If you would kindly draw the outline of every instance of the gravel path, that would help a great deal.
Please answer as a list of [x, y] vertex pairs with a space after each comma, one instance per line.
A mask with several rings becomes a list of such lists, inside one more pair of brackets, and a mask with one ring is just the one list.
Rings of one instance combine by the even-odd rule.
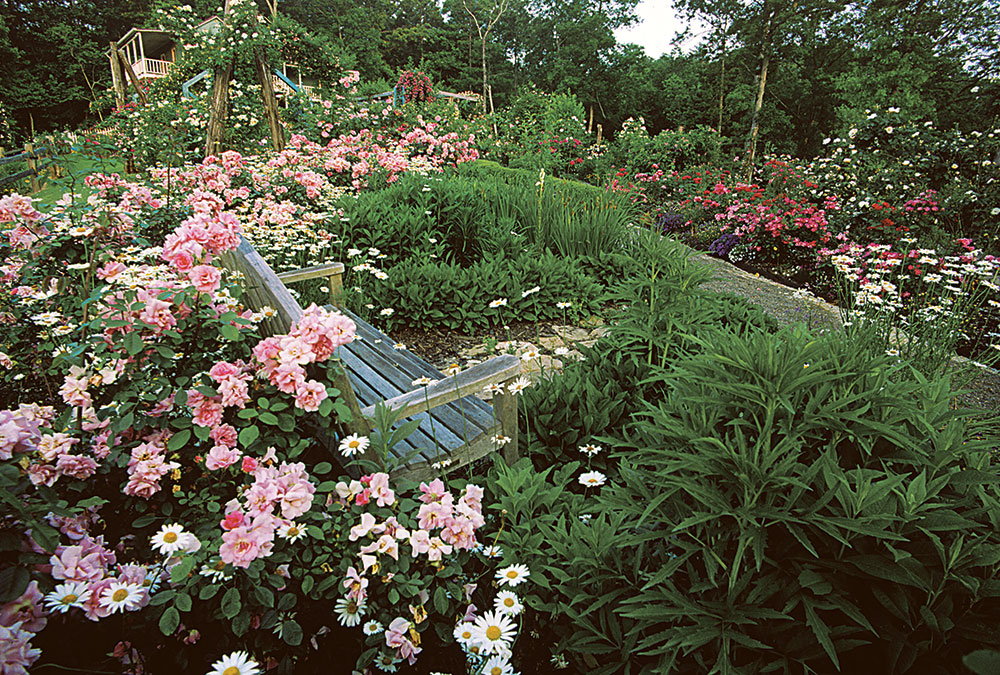
[[[721, 259], [702, 253], [694, 253], [693, 260], [697, 263], [713, 268], [713, 278], [703, 286], [716, 292], [725, 292], [744, 297], [758, 305], [783, 325], [805, 322], [812, 328], [838, 330], [842, 327], [838, 307], [814, 297], [798, 294], [792, 289], [764, 277], [749, 273]], [[984, 411], [987, 417], [1000, 417], [1000, 372], [974, 366], [966, 359], [957, 356], [955, 362], [956, 375], [954, 379], [957, 385], [967, 391], [958, 396], [958, 401], [965, 406]]]

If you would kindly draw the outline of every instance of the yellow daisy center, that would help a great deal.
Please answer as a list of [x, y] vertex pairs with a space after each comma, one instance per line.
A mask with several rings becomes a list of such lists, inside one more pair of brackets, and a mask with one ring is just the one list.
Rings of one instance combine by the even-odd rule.
[[462, 634], [462, 638], [465, 639], [471, 639], [472, 635], [471, 636], [471, 631], [467, 630], [464, 630]]
[[163, 535], [163, 540], [165, 543], [172, 544], [178, 540], [178, 535], [174, 532], [168, 532]]
[[504, 597], [503, 603], [506, 607], [511, 608], [514, 606], [514, 599], [509, 597], [505, 598]]
[[490, 671], [490, 675], [502, 675], [502, 669], [498, 666], [493, 666]]
[[223, 571], [225, 568], [226, 564], [224, 561], [220, 560], [215, 563], [214, 568], [217, 571]]
[[348, 445], [351, 448], [356, 448], [360, 446], [360, 442], [357, 440], [351, 440]]
[[511, 570], [506, 573], [507, 578], [512, 579], [516, 579], [518, 576], [518, 572], [515, 570]]
[[61, 601], [62, 603], [69, 604], [75, 603], [78, 599], [77, 595], [71, 593], [63, 597]]
[[294, 537], [298, 535], [299, 533], [299, 529], [295, 527], [290, 527], [288, 530], [288, 536], [290, 537]]
[[222, 675], [240, 675], [240, 669], [235, 666], [230, 666], [223, 671]]
[[119, 588], [112, 595], [112, 601], [117, 602], [121, 602], [127, 598], [129, 594], [127, 590]]
[[487, 638], [491, 641], [497, 641], [501, 636], [502, 632], [498, 626], [492, 625], [486, 630], [485, 634]]

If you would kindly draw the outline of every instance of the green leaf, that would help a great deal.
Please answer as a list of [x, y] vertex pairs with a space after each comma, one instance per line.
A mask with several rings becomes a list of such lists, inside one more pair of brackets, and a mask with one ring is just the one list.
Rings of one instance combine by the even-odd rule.
[[220, 590], [221, 586], [215, 584], [211, 584], [203, 587], [199, 590], [198, 596], [200, 600], [207, 600], [215, 596], [219, 590]]
[[191, 437], [192, 433], [191, 429], [184, 429], [171, 436], [167, 443], [167, 448], [172, 451], [177, 451], [183, 448], [187, 443]]
[[297, 601], [296, 596], [290, 593], [286, 593], [281, 596], [278, 605], [278, 611], [287, 611], [292, 609], [295, 605]]
[[242, 612], [232, 620], [232, 629], [234, 634], [239, 637], [245, 634], [249, 628], [250, 622], [250, 612]]
[[279, 421], [277, 416], [272, 413], [268, 412], [263, 412], [259, 414], [258, 419], [262, 422], [266, 424], [274, 426], [278, 425]]
[[830, 631], [826, 624], [824, 623], [815, 610], [812, 602], [805, 598], [803, 602], [806, 612], [806, 622], [834, 665], [839, 671], [839, 662], [835, 647], [830, 639]]
[[183, 612], [190, 612], [193, 605], [191, 596], [185, 593], [181, 593], [176, 596], [174, 605], [179, 610]]
[[4, 569], [0, 569], [0, 602], [8, 602], [17, 598], [23, 594], [30, 582], [30, 575], [28, 571], [21, 567], [8, 567]]
[[1000, 672], [1000, 652], [986, 649], [977, 650], [963, 657], [962, 663], [970, 670], [977, 675], [994, 675]]
[[171, 581], [174, 583], [182, 583], [193, 571], [195, 564], [194, 558], [190, 556], [186, 556], [183, 560], [172, 568], [170, 573]]
[[239, 589], [234, 588], [230, 588], [223, 597], [221, 603], [221, 610], [225, 618], [232, 619], [240, 612], [242, 606]]
[[126, 334], [123, 343], [126, 350], [129, 355], [134, 356], [138, 354], [143, 348], [143, 341], [137, 332], [131, 332]]
[[266, 607], [270, 608], [274, 606], [274, 595], [272, 591], [264, 586], [259, 586], [259, 585], [254, 588], [254, 594], [259, 602]]
[[172, 600], [175, 596], [176, 592], [169, 589], [165, 589], [153, 595], [150, 601], [150, 605], [154, 606], [158, 606], [166, 604]]
[[301, 588], [303, 593], [307, 594], [311, 591], [315, 584], [315, 579], [310, 575], [306, 575], [303, 579], [301, 583]]
[[254, 442], [260, 435], [260, 431], [257, 426], [249, 426], [242, 429], [239, 434], [239, 443], [245, 448]]
[[302, 643], [303, 633], [302, 629], [296, 621], [291, 620], [283, 623], [281, 633], [283, 638], [286, 643], [291, 646], [297, 646]]
[[159, 622], [159, 630], [166, 636], [172, 636], [180, 624], [180, 614], [176, 607], [168, 607], [161, 616]]
[[321, 462], [313, 466], [312, 473], [322, 475], [328, 473], [332, 470], [332, 464], [328, 462]]
[[442, 615], [446, 615], [448, 610], [448, 600], [446, 592], [442, 587], [438, 587], [435, 591], [433, 599], [435, 609]]
[[82, 509], [91, 508], [89, 507], [98, 506], [108, 503], [108, 500], [102, 498], [97, 496], [93, 496], [77, 502], [76, 507]]
[[224, 324], [220, 326], [219, 333], [225, 338], [230, 341], [238, 341], [240, 338], [240, 334], [238, 328], [230, 324]]

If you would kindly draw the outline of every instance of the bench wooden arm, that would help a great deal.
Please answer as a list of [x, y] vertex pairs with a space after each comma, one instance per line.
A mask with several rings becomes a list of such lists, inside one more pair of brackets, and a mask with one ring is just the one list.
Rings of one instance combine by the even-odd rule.
[[317, 265], [301, 269], [288, 271], [276, 275], [285, 284], [317, 278], [327, 278], [330, 292], [331, 304], [341, 307], [342, 301], [343, 286], [342, 277], [346, 267], [340, 262]]
[[[383, 402], [389, 409], [399, 411], [399, 418], [405, 418], [451, 402], [463, 397], [483, 390], [487, 385], [506, 382], [518, 376], [520, 372], [520, 361], [515, 355], [501, 355], [467, 369], [456, 376], [448, 376], [434, 383], [394, 397]], [[362, 410], [362, 414], [369, 417], [374, 415], [376, 406], [368, 406]]]

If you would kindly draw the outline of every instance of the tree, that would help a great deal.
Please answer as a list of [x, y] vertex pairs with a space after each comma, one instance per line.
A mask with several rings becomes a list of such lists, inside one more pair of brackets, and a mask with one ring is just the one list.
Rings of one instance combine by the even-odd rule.
[[487, 112], [487, 99], [489, 95], [487, 76], [486, 56], [487, 42], [488, 37], [507, 8], [508, 0], [492, 0], [487, 5], [475, 7], [475, 1], [471, 8], [469, 0], [462, 0], [462, 6], [471, 18], [479, 37], [481, 46], [482, 82], [483, 112]]

